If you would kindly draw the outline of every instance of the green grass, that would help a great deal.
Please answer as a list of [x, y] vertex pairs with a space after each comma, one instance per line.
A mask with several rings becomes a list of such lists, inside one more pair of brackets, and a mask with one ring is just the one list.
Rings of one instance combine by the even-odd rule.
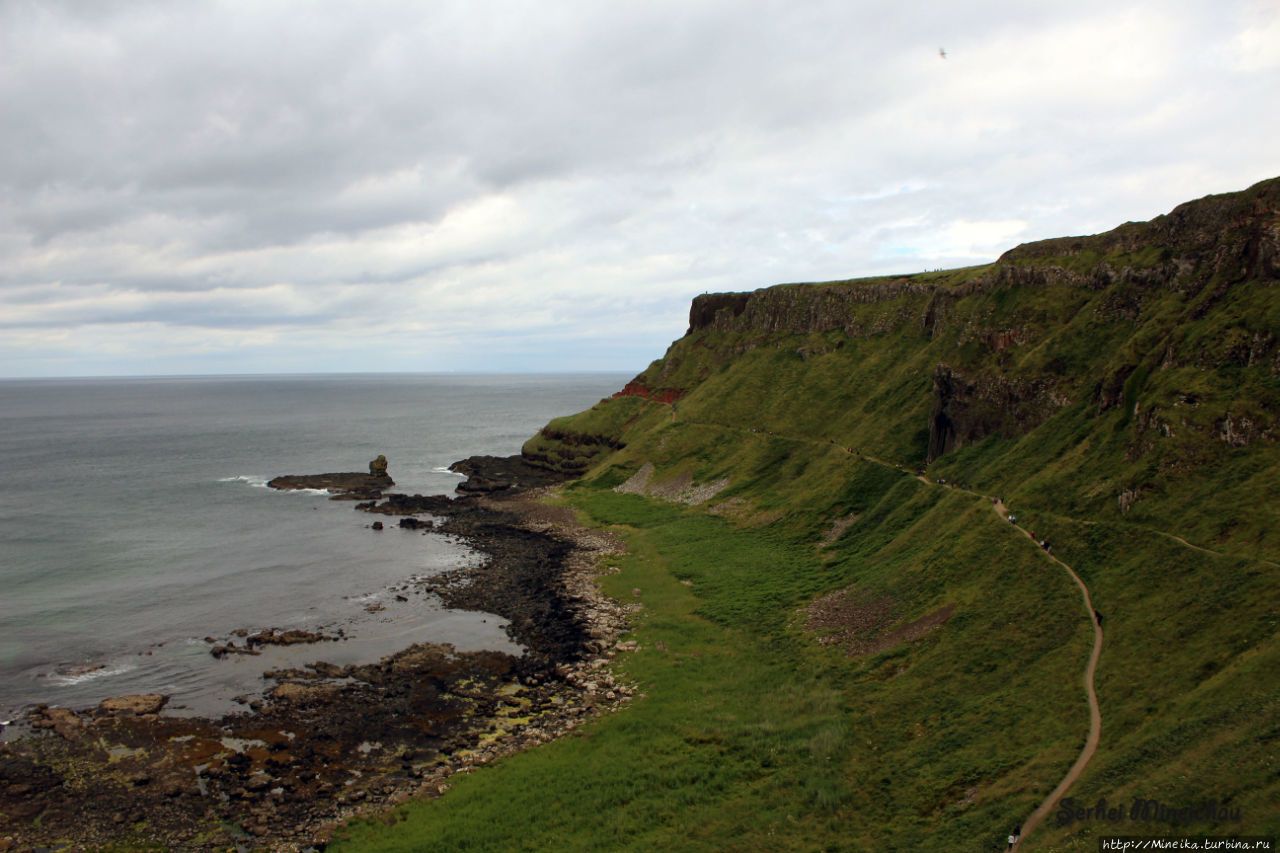
[[[552, 423], [557, 438], [535, 437], [526, 448], [585, 475], [564, 492], [586, 521], [622, 534], [631, 552], [602, 583], [611, 595], [645, 605], [633, 629], [642, 651], [619, 658], [616, 669], [643, 687], [644, 697], [563, 740], [460, 779], [444, 799], [404, 806], [395, 825], [356, 823], [339, 849], [994, 850], [1060, 780], [1083, 744], [1088, 723], [1081, 677], [1094, 632], [1068, 573], [992, 512], [985, 495], [998, 495], [1083, 578], [1105, 620], [1106, 641], [1097, 680], [1104, 722], [1099, 752], [1070, 794], [1088, 802], [1153, 798], [1178, 806], [1215, 798], [1243, 812], [1243, 826], [1198, 825], [1184, 829], [1216, 834], [1279, 833], [1280, 630], [1280, 449], [1280, 289], [1200, 253], [1174, 276], [1175, 247], [1144, 241], [1149, 226], [1131, 223], [1109, 235], [1048, 241], [1017, 249], [1004, 264], [912, 276], [781, 287], [762, 292], [728, 330], [696, 329], [641, 374], [648, 387], [683, 391], [676, 407], [622, 398]], [[803, 631], [802, 610], [816, 598], [848, 587], [862, 600], [888, 600], [898, 626], [954, 604], [949, 622], [923, 638], [854, 659]], [[990, 417], [989, 433], [932, 462], [928, 472], [979, 494], [921, 483], [939, 364], [979, 391], [972, 406]], [[726, 486], [701, 507], [686, 507], [610, 491], [647, 463], [657, 483], [679, 476]], [[1094, 850], [1101, 825], [1055, 827], [1050, 819], [1024, 850]], [[1168, 825], [1125, 824], [1126, 834], [1169, 835]], [[592, 453], [575, 436], [606, 437]], [[875, 288], [899, 288], [879, 301], [863, 298]]]
[[[606, 591], [628, 601], [637, 587], [644, 609], [634, 631], [642, 650], [619, 660], [621, 674], [639, 684], [646, 695], [574, 736], [459, 780], [446, 798], [404, 806], [393, 827], [378, 821], [354, 825], [338, 850], [412, 850], [429, 841], [443, 849], [638, 849], [813, 850], [941, 849], [980, 837], [992, 841], [1032, 806], [1072, 761], [1071, 734], [1087, 724], [1083, 699], [1072, 677], [1086, 652], [1088, 627], [1067, 581], [1015, 539], [982, 501], [925, 487], [882, 467], [848, 460], [862, 484], [851, 492], [874, 519], [868, 538], [846, 533], [832, 560], [780, 529], [739, 529], [716, 517], [634, 496], [579, 487], [571, 499], [592, 521], [623, 532], [631, 547], [619, 574], [604, 577]], [[818, 645], [802, 630], [795, 610], [818, 594], [850, 585], [892, 598], [903, 622], [950, 602], [958, 607], [946, 626], [921, 640], [860, 660]], [[942, 525], [953, 541], [927, 540], [918, 531]]]
[[554, 419], [537, 434], [525, 442], [522, 452], [526, 459], [548, 468], [566, 473], [577, 474], [587, 469], [593, 460], [623, 444], [622, 436], [627, 429], [641, 423], [652, 423], [664, 416], [665, 408], [659, 404], [635, 397], [605, 399], [592, 408], [574, 416]]

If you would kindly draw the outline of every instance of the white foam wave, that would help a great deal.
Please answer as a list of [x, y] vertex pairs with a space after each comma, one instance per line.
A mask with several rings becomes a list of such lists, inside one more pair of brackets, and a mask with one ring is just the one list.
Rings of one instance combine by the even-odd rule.
[[90, 681], [120, 675], [136, 669], [138, 665], [131, 663], [120, 663], [109, 665], [104, 665], [96, 667], [80, 667], [68, 672], [53, 672], [48, 675], [49, 682], [57, 685], [68, 686], [80, 684]]
[[[269, 479], [264, 477], [249, 475], [235, 475], [229, 477], [219, 478], [218, 482], [241, 483], [256, 488], [268, 488]], [[300, 489], [288, 489], [280, 490], [284, 493], [315, 496], [326, 496], [332, 493], [326, 489], [320, 489], [302, 488]]]
[[258, 488], [267, 488], [268, 479], [263, 477], [242, 475], [235, 475], [230, 477], [219, 478], [219, 482], [238, 482]]
[[432, 467], [432, 471], [437, 473], [452, 474], [461, 478], [466, 478], [467, 475], [451, 470], [447, 467], [442, 466]]

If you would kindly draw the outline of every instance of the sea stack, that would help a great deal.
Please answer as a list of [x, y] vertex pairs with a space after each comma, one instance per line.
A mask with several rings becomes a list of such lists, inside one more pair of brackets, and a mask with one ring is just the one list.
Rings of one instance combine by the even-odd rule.
[[369, 473], [353, 472], [306, 475], [286, 475], [274, 478], [267, 483], [269, 487], [280, 490], [294, 490], [305, 489], [328, 490], [337, 497], [349, 499], [360, 499], [379, 496], [381, 490], [395, 485], [394, 481], [387, 472], [388, 464], [385, 455], [379, 455], [369, 463]]

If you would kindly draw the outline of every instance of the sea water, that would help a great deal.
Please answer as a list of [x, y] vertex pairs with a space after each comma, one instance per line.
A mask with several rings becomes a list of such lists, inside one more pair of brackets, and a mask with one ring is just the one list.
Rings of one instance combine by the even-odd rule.
[[[460, 479], [447, 465], [473, 454], [510, 455], [552, 417], [582, 410], [621, 387], [628, 377], [620, 374], [554, 375], [361, 375], [27, 380], [0, 380], [0, 722], [15, 719], [33, 702], [84, 708], [111, 696], [148, 692], [169, 693], [173, 713], [218, 713], [236, 708], [234, 697], [262, 692], [264, 669], [324, 660], [338, 664], [368, 662], [416, 642], [450, 642], [460, 649], [517, 650], [494, 615], [447, 610], [434, 597], [417, 592], [412, 582], [481, 559], [464, 545], [441, 534], [370, 528], [375, 518], [323, 493], [271, 491], [265, 483], [276, 475], [367, 470], [368, 461], [384, 453], [399, 493], [452, 494]], [[346, 641], [266, 648], [261, 656], [212, 657], [207, 639], [266, 628], [341, 631]]]

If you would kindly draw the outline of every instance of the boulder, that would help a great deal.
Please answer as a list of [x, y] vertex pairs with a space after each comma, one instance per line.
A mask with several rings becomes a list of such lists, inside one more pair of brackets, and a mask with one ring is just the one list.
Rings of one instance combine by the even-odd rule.
[[100, 703], [97, 709], [99, 713], [116, 715], [127, 714], [137, 715], [158, 713], [168, 702], [168, 697], [162, 694], [141, 694], [109, 698]]

